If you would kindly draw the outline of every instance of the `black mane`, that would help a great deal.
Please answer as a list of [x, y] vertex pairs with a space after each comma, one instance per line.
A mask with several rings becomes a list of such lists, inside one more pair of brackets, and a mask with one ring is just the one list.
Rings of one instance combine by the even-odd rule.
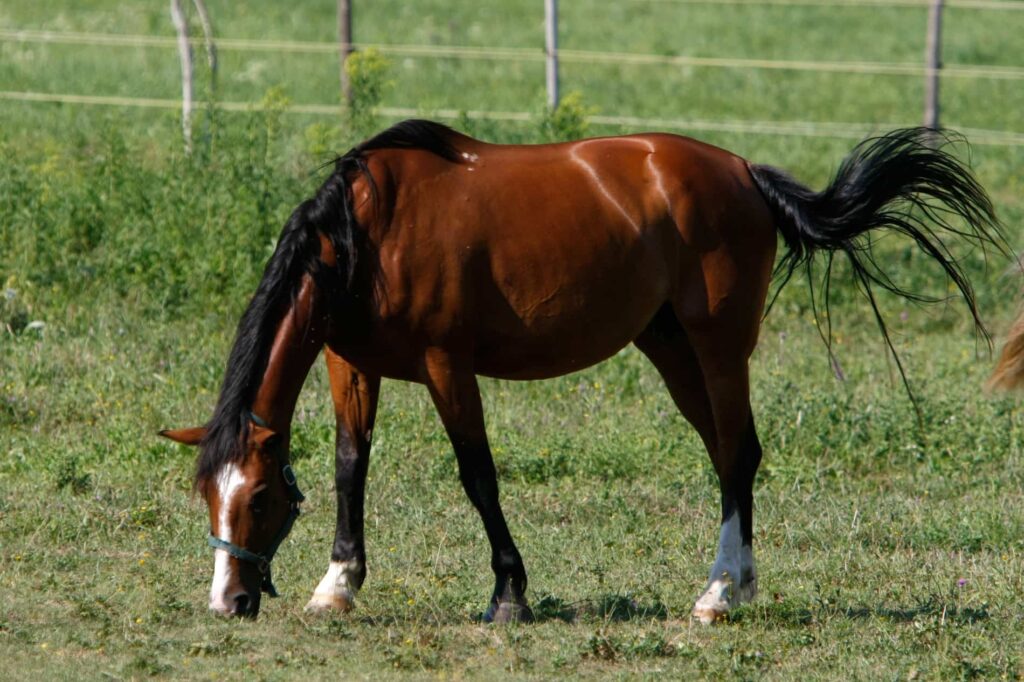
[[359, 156], [368, 151], [387, 148], [412, 149], [424, 150], [450, 161], [456, 162], [460, 159], [459, 152], [452, 143], [453, 138], [461, 137], [461, 134], [445, 125], [423, 119], [411, 119], [396, 124], [384, 131], [358, 145], [338, 160], [339, 162], [352, 156]]
[[[358, 233], [351, 192], [351, 181], [356, 174], [364, 175], [376, 197], [376, 187], [366, 165], [366, 153], [381, 149], [420, 149], [454, 162], [459, 161], [459, 152], [450, 141], [459, 134], [443, 125], [423, 120], [408, 120], [397, 124], [353, 148], [334, 162], [334, 170], [313, 196], [300, 204], [285, 224], [274, 253], [267, 264], [258, 287], [239, 323], [216, 407], [200, 446], [195, 475], [196, 484], [201, 484], [228, 462], [238, 460], [244, 453], [244, 444], [248, 437], [250, 409], [263, 377], [279, 322], [296, 295], [304, 274], [311, 273], [320, 282], [340, 283], [341, 294], [352, 283], [359, 256]], [[337, 256], [335, 272], [326, 272], [320, 259], [320, 233], [328, 237]]]

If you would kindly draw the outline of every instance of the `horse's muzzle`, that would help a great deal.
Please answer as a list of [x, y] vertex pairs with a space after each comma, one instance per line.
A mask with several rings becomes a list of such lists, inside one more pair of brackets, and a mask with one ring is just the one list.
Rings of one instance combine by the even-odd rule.
[[260, 596], [258, 592], [254, 594], [244, 591], [240, 591], [232, 595], [219, 599], [211, 600], [209, 607], [210, 611], [219, 616], [245, 618], [255, 618], [258, 614], [260, 606]]

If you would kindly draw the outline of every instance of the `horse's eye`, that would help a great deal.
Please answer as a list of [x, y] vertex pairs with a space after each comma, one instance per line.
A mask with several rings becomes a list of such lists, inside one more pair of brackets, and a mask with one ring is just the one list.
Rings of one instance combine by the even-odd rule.
[[261, 490], [252, 495], [249, 503], [249, 507], [252, 513], [257, 514], [262, 514], [266, 507], [266, 490]]

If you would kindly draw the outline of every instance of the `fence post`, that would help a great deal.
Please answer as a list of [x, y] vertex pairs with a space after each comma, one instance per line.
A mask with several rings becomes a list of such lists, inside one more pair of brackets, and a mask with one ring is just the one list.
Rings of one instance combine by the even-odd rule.
[[351, 105], [352, 101], [352, 94], [350, 81], [345, 67], [348, 56], [352, 53], [352, 33], [351, 10], [351, 0], [338, 0], [337, 20], [338, 25], [340, 83], [342, 95], [346, 104]]
[[558, 49], [558, 36], [557, 21], [558, 17], [557, 0], [545, 0], [545, 13], [546, 43], [545, 47], [546, 57], [546, 82], [548, 102], [549, 107], [553, 109], [557, 107], [559, 102]]
[[210, 95], [211, 99], [216, 99], [218, 63], [216, 45], [214, 41], [212, 22], [205, 4], [204, 0], [193, 0], [203, 31], [208, 63], [210, 70]]
[[170, 7], [172, 18], [177, 34], [177, 43], [182, 72], [182, 128], [186, 155], [190, 155], [192, 150], [191, 117], [193, 102], [193, 70], [191, 46], [189, 41], [187, 21], [181, 5], [180, 0], [170, 0]]
[[932, 0], [929, 8], [925, 59], [926, 63], [925, 78], [924, 127], [934, 130], [938, 130], [940, 126], [940, 71], [942, 67], [941, 58], [941, 39], [943, 0]]

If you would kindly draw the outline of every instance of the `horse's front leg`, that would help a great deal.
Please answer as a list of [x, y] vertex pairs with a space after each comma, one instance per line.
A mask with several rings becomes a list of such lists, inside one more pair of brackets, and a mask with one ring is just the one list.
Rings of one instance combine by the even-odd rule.
[[533, 616], [525, 598], [527, 578], [522, 559], [513, 541], [499, 503], [497, 476], [486, 435], [481, 398], [474, 372], [451, 355], [442, 351], [427, 353], [425, 365], [427, 385], [454, 449], [464, 490], [481, 517], [491, 548], [491, 565], [495, 575], [495, 587], [488, 607], [482, 618], [486, 622], [532, 621]]
[[336, 473], [337, 519], [336, 532], [329, 567], [306, 607], [306, 611], [336, 610], [344, 612], [353, 608], [355, 596], [366, 575], [364, 535], [364, 496], [372, 433], [379, 396], [380, 377], [365, 375], [329, 349], [325, 349], [325, 357], [328, 369], [336, 418]]

